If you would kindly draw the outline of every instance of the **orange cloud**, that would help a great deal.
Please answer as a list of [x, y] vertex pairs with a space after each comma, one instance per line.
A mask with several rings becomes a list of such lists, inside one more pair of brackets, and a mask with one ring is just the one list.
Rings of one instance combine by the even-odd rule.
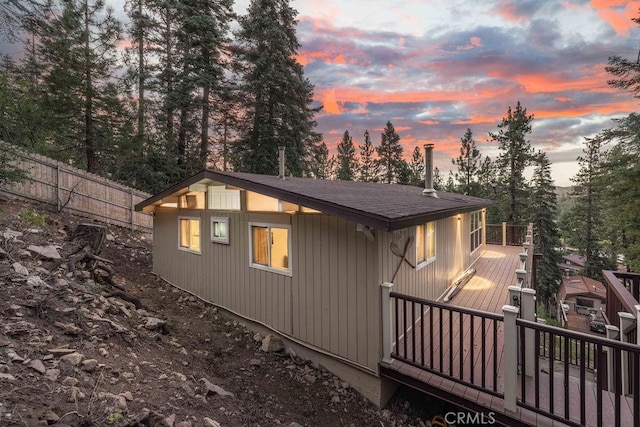
[[330, 114], [338, 114], [342, 113], [340, 106], [336, 100], [335, 89], [332, 89], [325, 92], [323, 100], [324, 107], [324, 111]]
[[631, 29], [638, 25], [631, 20], [636, 17], [638, 9], [640, 8], [640, 1], [612, 0], [591, 0], [590, 4], [597, 12], [600, 17], [611, 25], [619, 35], [628, 35]]

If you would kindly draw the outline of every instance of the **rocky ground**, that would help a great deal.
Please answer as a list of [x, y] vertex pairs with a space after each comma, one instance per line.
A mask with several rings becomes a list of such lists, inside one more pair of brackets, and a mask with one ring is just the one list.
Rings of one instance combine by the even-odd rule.
[[115, 288], [107, 282], [104, 272], [90, 269], [93, 263], [82, 261], [75, 269], [68, 263], [76, 248], [71, 237], [78, 224], [87, 220], [55, 212], [44, 206], [0, 199], [0, 426], [35, 426], [39, 425], [78, 426], [269, 426], [273, 425], [346, 426], [428, 425], [432, 415], [446, 412], [446, 405], [406, 390], [400, 390], [385, 410], [378, 410], [339, 378], [302, 360], [273, 341], [270, 346], [262, 346], [265, 340], [203, 302], [156, 279], [151, 273], [151, 236], [109, 226], [99, 257], [113, 262]]

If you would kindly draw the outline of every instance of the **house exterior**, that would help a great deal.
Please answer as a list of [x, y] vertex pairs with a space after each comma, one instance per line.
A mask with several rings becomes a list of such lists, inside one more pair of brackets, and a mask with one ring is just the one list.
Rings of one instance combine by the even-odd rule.
[[568, 277], [570, 276], [579, 274], [583, 270], [585, 266], [586, 258], [578, 254], [572, 253], [570, 254], [562, 255], [562, 261], [559, 265], [560, 268], [564, 277]]
[[560, 303], [568, 305], [569, 310], [576, 313], [585, 315], [594, 310], [598, 311], [606, 309], [607, 290], [603, 284], [590, 278], [582, 276], [572, 276], [568, 277], [564, 277], [558, 292], [558, 299]]
[[382, 356], [381, 283], [394, 282], [394, 291], [437, 301], [460, 273], [465, 271], [484, 249], [485, 209], [492, 201], [453, 193], [435, 193], [417, 187], [389, 184], [321, 180], [205, 170], [137, 205], [136, 210], [154, 213], [153, 272], [166, 281], [240, 317], [252, 328], [278, 334], [301, 356], [320, 364], [344, 379], [376, 404], [384, 404], [393, 390], [377, 374]]

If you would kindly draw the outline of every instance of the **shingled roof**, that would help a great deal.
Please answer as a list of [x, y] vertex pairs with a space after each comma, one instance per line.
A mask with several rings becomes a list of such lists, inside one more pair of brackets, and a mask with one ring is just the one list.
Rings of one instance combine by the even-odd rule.
[[326, 180], [309, 178], [291, 177], [284, 179], [274, 176], [235, 172], [203, 170], [197, 174], [136, 205], [138, 211], [201, 181], [213, 181], [256, 192], [343, 218], [378, 229], [392, 231], [458, 214], [477, 210], [493, 204], [491, 200], [454, 193], [438, 192], [438, 198], [424, 196], [420, 187], [392, 184], [349, 181]]

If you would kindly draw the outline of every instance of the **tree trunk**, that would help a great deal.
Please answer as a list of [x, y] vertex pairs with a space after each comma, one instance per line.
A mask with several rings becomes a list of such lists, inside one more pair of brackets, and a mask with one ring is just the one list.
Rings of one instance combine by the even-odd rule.
[[84, 55], [85, 61], [84, 65], [85, 69], [85, 77], [86, 81], [85, 86], [85, 146], [87, 166], [87, 172], [96, 172], [94, 131], [93, 112], [93, 92], [91, 68], [89, 57], [90, 48], [89, 33], [89, 13], [87, 0], [84, 3], [85, 21], [85, 32], [84, 36], [85, 40], [85, 50]]

